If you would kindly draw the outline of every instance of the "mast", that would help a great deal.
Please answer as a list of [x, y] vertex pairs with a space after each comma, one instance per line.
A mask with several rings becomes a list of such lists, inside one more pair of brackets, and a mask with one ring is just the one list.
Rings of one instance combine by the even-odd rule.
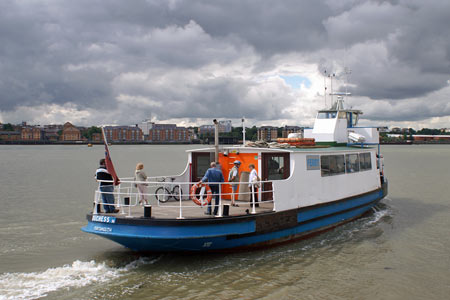
[[218, 162], [219, 160], [219, 124], [217, 120], [215, 119], [214, 118], [213, 122], [215, 126], [215, 162]]
[[325, 69], [324, 72], [324, 103], [325, 101], [324, 105], [325, 104], [324, 108], [328, 107], [327, 106], [326, 100], [327, 88], [326, 83], [327, 73], [326, 75], [327, 71]]
[[245, 119], [246, 118], [242, 117], [242, 126], [243, 142], [243, 147], [245, 147], [246, 140], [245, 137], [245, 123], [244, 125], [245, 121]]
[[335, 77], [335, 73], [329, 75], [330, 79], [331, 91], [330, 96], [331, 94], [331, 105], [333, 105], [333, 77]]

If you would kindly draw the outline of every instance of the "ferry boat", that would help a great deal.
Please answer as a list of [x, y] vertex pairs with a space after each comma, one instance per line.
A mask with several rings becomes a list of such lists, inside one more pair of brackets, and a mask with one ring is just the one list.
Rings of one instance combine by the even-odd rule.
[[[114, 191], [118, 213], [100, 213], [98, 208], [101, 203], [101, 193], [99, 189], [95, 190], [94, 210], [86, 216], [88, 223], [82, 230], [111, 240], [136, 251], [166, 252], [187, 251], [229, 251], [258, 248], [310, 237], [355, 219], [368, 212], [387, 195], [388, 183], [384, 175], [379, 143], [379, 133], [376, 127], [357, 127], [361, 111], [352, 109], [345, 109], [342, 97], [337, 100], [329, 109], [320, 110], [317, 114], [313, 128], [305, 129], [303, 138], [308, 142], [305, 147], [297, 137], [293, 143], [272, 144], [255, 143], [251, 145], [218, 146], [187, 151], [188, 159], [184, 173], [174, 176], [162, 176], [147, 179], [149, 206], [139, 205], [139, 194], [135, 187], [139, 183], [130, 178], [122, 178]], [[219, 163], [226, 182], [220, 183], [220, 202], [217, 216], [204, 215], [210, 193], [195, 190], [212, 160]], [[236, 202], [240, 206], [231, 206], [231, 183], [227, 181], [229, 171], [236, 160], [240, 161], [240, 179]], [[254, 165], [260, 180], [256, 183], [248, 181], [250, 163]], [[256, 202], [252, 191], [258, 183], [257, 196], [260, 201]], [[312, 146], [311, 139], [315, 142]]]

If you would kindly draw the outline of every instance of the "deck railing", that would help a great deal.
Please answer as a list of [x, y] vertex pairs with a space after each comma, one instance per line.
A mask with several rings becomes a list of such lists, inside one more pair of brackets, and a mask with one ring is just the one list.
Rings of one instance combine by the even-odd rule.
[[[132, 212], [132, 207], [147, 206], [155, 206], [163, 208], [165, 210], [178, 210], [178, 219], [182, 219], [188, 215], [188, 211], [192, 209], [205, 209], [207, 206], [206, 195], [204, 191], [205, 187], [202, 188], [199, 193], [194, 193], [198, 200], [203, 205], [197, 205], [192, 201], [191, 190], [192, 186], [198, 184], [198, 182], [184, 182], [176, 181], [177, 176], [160, 176], [150, 178], [146, 181], [136, 181], [131, 178], [122, 178], [120, 184], [114, 187], [114, 192], [104, 192], [100, 190], [100, 183], [112, 183], [112, 181], [106, 181], [98, 180], [99, 184], [95, 192], [93, 214], [99, 214], [100, 205], [114, 205], [116, 209], [119, 209], [119, 214], [129, 217], [133, 217]], [[265, 184], [273, 181], [261, 181], [251, 184], [244, 182], [239, 182], [239, 191], [235, 194], [236, 203], [240, 204], [245, 203], [251, 205], [251, 209], [248, 213], [253, 214], [257, 213], [256, 207], [260, 204], [267, 203], [273, 203], [273, 197], [274, 193], [273, 184]], [[214, 184], [219, 186], [219, 195], [218, 212], [217, 217], [223, 217], [223, 209], [224, 201], [229, 204], [230, 200], [224, 200], [223, 198], [229, 198], [233, 197], [233, 193], [228, 192], [226, 193], [222, 192], [224, 186], [235, 185], [235, 182], [227, 182], [219, 183], [207, 182], [202, 185]], [[113, 194], [115, 200], [115, 204], [102, 202], [102, 194]], [[144, 184], [147, 191], [143, 193], [138, 190], [137, 185]], [[211, 211], [215, 206], [215, 198], [212, 194], [211, 205]], [[258, 186], [257, 192], [258, 202], [255, 201], [255, 193], [252, 191]], [[145, 201], [139, 202], [143, 199], [147, 199], [147, 204]], [[247, 190], [244, 186], [249, 186], [247, 191], [240, 190]]]

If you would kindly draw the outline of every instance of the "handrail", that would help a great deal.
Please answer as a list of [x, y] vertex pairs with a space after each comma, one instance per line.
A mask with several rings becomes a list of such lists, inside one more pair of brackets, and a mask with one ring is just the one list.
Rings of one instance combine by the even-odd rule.
[[[186, 202], [191, 200], [189, 197], [189, 192], [181, 190], [184, 188], [190, 189], [190, 187], [198, 182], [175, 181], [176, 178], [169, 181], [137, 181], [133, 179], [127, 180], [129, 178], [122, 178], [120, 184], [114, 187], [114, 192], [106, 192], [100, 191], [100, 185], [102, 182], [109, 183], [113, 183], [113, 180], [96, 180], [99, 184], [95, 192], [93, 214], [98, 214], [97, 209], [99, 205], [114, 205], [109, 203], [104, 203], [102, 199], [102, 194], [113, 194], [115, 199], [115, 206], [120, 209], [120, 214], [132, 217], [131, 207], [139, 207], [139, 198], [147, 198], [150, 205], [154, 205], [168, 209], [172, 209], [177, 208], [179, 211], [177, 219], [183, 219], [186, 214], [186, 210], [201, 207], [193, 203], [190, 205]], [[239, 182], [240, 186], [249, 185], [249, 191], [240, 191], [233, 194], [237, 196], [237, 200], [241, 196], [250, 195], [251, 214], [256, 214], [256, 204], [267, 203], [273, 203], [273, 197], [275, 192], [272, 183], [272, 188], [268, 190], [259, 188], [257, 193], [260, 200], [256, 203], [253, 190], [257, 183], [262, 188], [264, 183], [275, 182], [270, 180], [262, 180], [254, 183], [244, 182]], [[223, 185], [233, 185], [237, 183], [233, 182], [207, 182], [204, 184], [212, 184], [219, 185], [219, 194], [218, 213], [217, 217], [223, 217], [222, 202], [224, 196], [231, 196], [233, 193], [227, 192], [222, 192]], [[172, 197], [178, 186], [178, 195], [175, 194], [179, 200], [177, 204], [173, 206], [170, 202], [162, 201], [160, 199]], [[142, 193], [135, 189], [137, 184], [145, 184], [150, 191]], [[262, 195], [272, 193], [272, 199], [262, 201]], [[164, 187], [161, 193], [156, 194], [156, 188]], [[158, 176], [153, 178], [174, 178], [174, 176]], [[214, 199], [211, 199], [211, 207], [213, 208], [215, 205]], [[157, 198], [157, 195], [164, 197], [162, 198]]]

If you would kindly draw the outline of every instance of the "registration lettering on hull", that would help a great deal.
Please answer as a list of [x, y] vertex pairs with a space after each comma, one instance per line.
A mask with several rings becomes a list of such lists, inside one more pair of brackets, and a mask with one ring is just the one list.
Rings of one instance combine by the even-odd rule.
[[93, 222], [108, 223], [115, 224], [116, 222], [116, 217], [108, 216], [95, 215], [91, 217]]

